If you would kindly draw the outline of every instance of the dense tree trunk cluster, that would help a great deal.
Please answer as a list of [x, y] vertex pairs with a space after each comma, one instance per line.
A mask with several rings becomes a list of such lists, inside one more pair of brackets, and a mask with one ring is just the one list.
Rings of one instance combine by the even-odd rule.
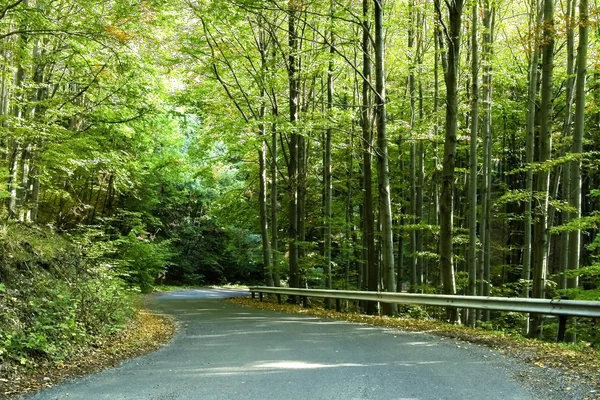
[[[556, 16], [554, 0], [521, 3], [484, 1], [477, 3], [429, 1], [363, 1], [360, 5], [289, 2], [286, 7], [268, 0], [253, 6], [232, 3], [243, 16], [263, 12], [264, 24], [274, 42], [272, 63], [285, 66], [289, 91], [280, 95], [289, 98], [289, 125], [280, 129], [281, 154], [275, 154], [271, 161], [277, 164], [281, 155], [288, 168], [287, 177], [271, 172], [270, 181], [274, 189], [280, 180], [287, 188], [288, 238], [281, 237], [289, 267], [289, 285], [385, 290], [437, 291], [449, 294], [549, 296], [548, 280], [568, 282], [559, 288], [576, 290], [581, 251], [580, 226], [589, 226], [581, 217], [594, 208], [581, 207], [593, 186], [581, 186], [585, 179], [593, 181], [595, 173], [583, 166], [589, 162], [582, 137], [586, 120], [585, 91], [589, 21], [588, 3], [571, 1]], [[240, 68], [256, 57], [256, 50], [239, 41], [231, 55], [238, 53]], [[254, 82], [269, 94], [282, 89], [281, 84], [276, 80]], [[464, 312], [465, 321], [490, 320], [490, 313]], [[563, 126], [559, 148], [553, 148], [553, 127]], [[532, 336], [541, 334], [539, 318], [532, 316]], [[322, 206], [309, 199], [321, 184]], [[361, 127], [360, 141], [352, 140], [355, 127]], [[495, 74], [513, 76], [513, 81], [493, 78]], [[446, 115], [443, 128], [437, 124], [441, 111]], [[453, 322], [461, 319], [455, 311], [446, 316]], [[271, 212], [271, 225], [284, 215]], [[376, 304], [365, 304], [367, 312], [376, 313]], [[274, 125], [280, 114], [263, 119]], [[593, 259], [593, 252], [584, 252], [589, 264]], [[321, 158], [309, 155], [321, 148]], [[441, 74], [446, 90], [439, 90]], [[564, 23], [566, 36], [559, 33]]]

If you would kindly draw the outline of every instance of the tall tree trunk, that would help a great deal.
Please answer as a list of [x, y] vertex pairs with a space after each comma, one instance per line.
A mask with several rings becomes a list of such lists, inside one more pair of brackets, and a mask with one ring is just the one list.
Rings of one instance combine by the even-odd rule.
[[[575, 101], [575, 112], [573, 138], [572, 153], [579, 155], [583, 152], [583, 144], [585, 121], [585, 109], [586, 74], [588, 42], [589, 19], [588, 10], [588, 0], [580, 0], [579, 7], [579, 41], [577, 55], [577, 67]], [[581, 159], [578, 159], [571, 162], [571, 189], [570, 204], [576, 211], [570, 216], [574, 219], [580, 218], [582, 213], [582, 192]], [[580, 230], [574, 230], [570, 233], [569, 242], [569, 249], [568, 266], [571, 271], [577, 270], [580, 262], [581, 234]], [[578, 276], [571, 276], [567, 282], [568, 289], [574, 289], [578, 287]], [[575, 341], [575, 334], [568, 334], [567, 340], [571, 341]]]
[[[574, 38], [576, 4], [576, 0], [567, 0], [566, 5], [567, 55], [566, 53], [567, 63], [566, 115], [563, 127], [563, 139], [566, 139], [571, 134], [571, 130], [573, 110], [573, 103], [575, 79], [574, 54], [575, 51]], [[558, 285], [560, 289], [567, 289], [567, 279], [566, 274], [568, 262], [569, 246], [569, 232], [562, 232], [560, 235], [560, 257]], [[562, 172], [561, 180], [558, 173], [554, 182], [560, 183], [561, 189], [561, 198], [565, 201], [569, 201], [571, 187], [570, 175], [571, 169], [569, 165], [559, 167]], [[570, 216], [568, 212], [561, 212], [561, 219], [562, 224], [568, 223]], [[552, 211], [549, 220], [549, 224], [553, 225], [556, 208], [552, 206]], [[561, 157], [565, 155], [567, 149], [563, 146], [561, 153]]]
[[[462, 20], [462, 12], [465, 0], [456, 0], [448, 3], [449, 25], [447, 36], [447, 68], [445, 77], [447, 97], [446, 104], [446, 115], [444, 153], [442, 172], [440, 208], [440, 263], [444, 294], [456, 294], [456, 288], [454, 268], [453, 241], [453, 226], [454, 176], [457, 140], [458, 106], [458, 69], [460, 58], [460, 39]], [[448, 308], [448, 318], [452, 323], [461, 322], [456, 308]], [[438, 16], [441, 18], [441, 11]]]
[[[477, 179], [478, 165], [477, 161], [478, 117], [479, 79], [478, 73], [479, 69], [478, 47], [477, 43], [478, 35], [478, 11], [477, 2], [474, 2], [472, 7], [471, 58], [472, 65], [471, 66], [472, 83], [471, 94], [471, 126], [470, 149], [469, 199], [469, 237], [468, 266], [469, 281], [468, 282], [468, 294], [474, 296], [477, 294], [476, 286], [477, 264], [476, 250], [477, 242]], [[476, 309], [469, 309], [468, 322], [470, 326], [475, 326], [476, 322]]]
[[[543, 55], [541, 89], [540, 127], [539, 144], [539, 162], [542, 163], [550, 159], [552, 140], [552, 117], [554, 52], [554, 0], [544, 0], [543, 45]], [[550, 173], [547, 169], [541, 169], [537, 174], [537, 194], [542, 197], [538, 200], [538, 219], [534, 226], [533, 277], [533, 298], [544, 298], [548, 258], [547, 254], [548, 242], [548, 207], [549, 197], [548, 193]], [[534, 337], [540, 337], [542, 322], [539, 315], [532, 315], [529, 336]]]
[[[261, 228], [262, 247], [265, 281], [267, 286], [274, 286], [273, 271], [273, 264], [271, 244], [269, 236], [267, 196], [267, 136], [265, 119], [266, 115], [266, 103], [265, 105], [266, 90], [263, 84], [267, 73], [267, 54], [266, 33], [262, 28], [259, 33], [257, 42], [261, 59], [260, 94], [261, 103], [259, 109], [259, 122], [258, 127], [261, 138], [260, 147], [258, 154], [259, 158], [259, 216]], [[259, 17], [259, 22], [263, 17]]]
[[[434, 133], [433, 158], [433, 171], [431, 179], [432, 179], [433, 195], [433, 225], [439, 226], [440, 205], [439, 196], [439, 147], [438, 143], [439, 127], [439, 120], [438, 116], [439, 112], [439, 74], [440, 58], [439, 54], [440, 44], [442, 43], [441, 34], [441, 30], [438, 19], [436, 19], [434, 30], [434, 35], [433, 39], [434, 43], [434, 95], [433, 102], [434, 124], [433, 129]], [[436, 253], [439, 252], [439, 242], [436, 238], [433, 244]], [[435, 0], [438, 1], [437, 7], [439, 7], [439, 0]]]
[[[331, 144], [333, 128], [330, 121], [325, 134], [323, 175], [324, 183], [324, 244], [325, 266], [324, 270], [325, 278], [325, 285], [327, 289], [332, 289], [332, 272], [331, 268], [332, 264], [332, 237], [331, 223], [332, 213], [332, 163]], [[333, 99], [333, 81], [334, 63], [333, 59], [335, 50], [334, 47], [334, 36], [333, 31], [329, 32], [330, 39], [329, 54], [329, 58], [327, 76], [327, 118], [332, 121]], [[332, 1], [330, 8], [331, 19], [330, 23], [331, 29], [333, 29], [333, 21], [334, 5]], [[326, 299], [325, 303], [326, 308], [330, 308], [330, 299]]]
[[[364, 247], [366, 251], [366, 272], [365, 276], [367, 283], [368, 291], [379, 291], [379, 286], [378, 282], [379, 278], [378, 264], [376, 263], [375, 242], [375, 228], [373, 204], [372, 179], [372, 156], [373, 140], [371, 116], [370, 88], [371, 70], [371, 61], [370, 36], [371, 24], [369, 18], [369, 0], [363, 0], [363, 36], [362, 40], [363, 58], [363, 72], [361, 123], [362, 127], [363, 141], [363, 174], [364, 196], [363, 212], [364, 228], [363, 236], [366, 243]], [[375, 314], [377, 311], [377, 302], [369, 302], [367, 305], [367, 314]]]
[[[299, 144], [300, 136], [297, 131], [299, 106], [300, 98], [298, 60], [299, 44], [296, 25], [297, 19], [297, 6], [294, 2], [290, 2], [288, 10], [288, 44], [289, 48], [288, 65], [289, 95], [289, 119], [292, 126], [292, 131], [290, 135], [289, 148], [288, 182], [289, 188], [288, 218], [289, 220], [288, 229], [289, 251], [289, 286], [297, 288], [300, 287], [298, 242], [299, 238], [298, 225], [298, 209], [299, 205], [298, 192], [298, 184], [299, 176], [298, 171], [299, 161]], [[293, 297], [291, 301], [297, 301]]]
[[[390, 185], [389, 178], [389, 163], [386, 126], [386, 101], [384, 60], [385, 50], [385, 39], [383, 21], [383, 0], [374, 0], [375, 40], [376, 91], [377, 157], [379, 206], [381, 227], [383, 278], [386, 291], [391, 292], [396, 292], [396, 283], [394, 270], [393, 235]], [[392, 315], [397, 309], [396, 305], [384, 304], [384, 310], [387, 315]]]
[[[424, 233], [420, 226], [423, 222], [424, 208], [423, 201], [424, 183], [425, 165], [424, 167], [425, 153], [424, 140], [419, 140], [417, 148], [417, 153], [416, 162], [417, 166], [416, 175], [416, 183], [417, 187], [416, 194], [416, 207], [417, 211], [416, 216], [416, 221], [419, 226], [416, 232], [417, 271], [417, 281], [422, 285], [427, 283], [425, 271], [425, 262], [422, 255], [423, 247], [423, 237]], [[419, 120], [423, 119], [424, 112], [423, 89], [421, 80], [419, 77]], [[417, 65], [420, 65], [420, 59], [419, 57]]]
[[[26, 73], [23, 60], [29, 39], [27, 33], [20, 33], [16, 39], [15, 62], [16, 69], [14, 74], [13, 89], [16, 93], [14, 97], [11, 113], [14, 120], [13, 124], [8, 128], [15, 129], [15, 124], [19, 124], [21, 119], [24, 118], [25, 94], [24, 86]], [[9, 218], [14, 219], [18, 218], [19, 194], [19, 166], [22, 165], [20, 160], [22, 153], [22, 143], [17, 139], [16, 135], [13, 135], [9, 141], [8, 172], [8, 212]], [[27, 24], [23, 23], [20, 27], [21, 31], [27, 32]], [[26, 0], [22, 3], [26, 8], [30, 3]]]
[[[484, 64], [483, 73], [483, 96], [484, 114], [483, 118], [484, 140], [484, 171], [482, 197], [482, 216], [481, 220], [482, 230], [480, 237], [482, 244], [483, 251], [482, 258], [483, 265], [482, 270], [482, 295], [489, 296], [491, 287], [490, 273], [491, 269], [491, 203], [492, 181], [492, 95], [493, 88], [492, 81], [492, 66], [494, 23], [494, 9], [490, 0], [484, 0], [483, 19], [484, 29], [483, 42], [483, 60]], [[489, 310], [482, 311], [482, 321], [489, 321]]]
[[[408, 83], [408, 87], [410, 99], [410, 130], [408, 140], [410, 151], [410, 160], [409, 165], [410, 177], [409, 181], [410, 189], [410, 212], [413, 226], [416, 222], [417, 207], [416, 200], [417, 191], [416, 184], [416, 154], [415, 137], [416, 111], [415, 100], [415, 55], [414, 41], [415, 21], [414, 0], [409, 1], [409, 11], [408, 46], [409, 50], [408, 55], [409, 70]], [[422, 280], [418, 278], [417, 267], [416, 232], [413, 228], [410, 232], [410, 280], [411, 292], [415, 292], [417, 286], [421, 286]]]
[[[539, 6], [539, 0], [532, 0], [531, 7], [533, 15], [532, 18], [531, 29], [533, 36], [530, 47], [531, 54], [529, 68], [528, 99], [528, 107], [526, 127], [526, 157], [525, 161], [527, 166], [526, 179], [526, 186], [527, 198], [525, 202], [524, 229], [523, 264], [522, 278], [524, 282], [522, 293], [523, 297], [528, 298], [530, 294], [531, 282], [532, 238], [532, 231], [533, 175], [532, 164], [534, 160], [534, 152], [537, 104], [538, 82], [538, 66], [540, 55], [540, 46], [539, 29], [541, 25], [542, 12]], [[524, 325], [524, 332], [527, 336], [529, 332], [529, 317]]]

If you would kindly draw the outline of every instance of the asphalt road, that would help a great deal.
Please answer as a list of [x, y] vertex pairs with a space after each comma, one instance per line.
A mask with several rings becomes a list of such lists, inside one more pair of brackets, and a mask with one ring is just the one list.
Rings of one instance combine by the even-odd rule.
[[226, 303], [221, 298], [248, 294], [244, 292], [217, 290], [191, 290], [160, 295], [155, 298], [154, 309], [174, 316], [179, 323], [179, 333], [167, 346], [151, 354], [126, 361], [116, 368], [58, 386], [25, 398], [30, 399], [138, 399], [261, 400], [265, 399], [306, 400], [321, 399], [325, 400], [382, 399], [388, 400], [471, 399], [502, 400], [515, 399], [582, 398], [573, 392], [561, 393], [545, 383], [542, 389], [516, 378], [530, 370], [524, 367], [512, 367], [512, 363], [490, 350], [424, 334], [407, 333], [330, 320], [244, 308]]

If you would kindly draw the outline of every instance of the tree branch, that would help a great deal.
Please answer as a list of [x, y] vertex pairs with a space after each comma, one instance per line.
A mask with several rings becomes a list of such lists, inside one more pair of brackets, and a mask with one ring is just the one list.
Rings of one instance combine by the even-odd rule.
[[12, 4], [7, 5], [0, 13], [0, 19], [3, 19], [6, 15], [8, 11], [16, 7], [23, 2], [25, 1], [23, 0], [18, 0]]

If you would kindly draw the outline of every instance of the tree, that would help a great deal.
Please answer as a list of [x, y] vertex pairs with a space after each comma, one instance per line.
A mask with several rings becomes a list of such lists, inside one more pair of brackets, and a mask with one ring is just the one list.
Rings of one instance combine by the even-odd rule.
[[[444, 27], [444, 32], [447, 43], [447, 67], [445, 72], [446, 94], [446, 112], [445, 135], [442, 176], [441, 183], [440, 218], [440, 266], [445, 294], [456, 294], [456, 286], [454, 269], [453, 240], [453, 195], [458, 119], [458, 72], [460, 56], [460, 41], [464, 0], [456, 0], [448, 3], [448, 28], [443, 21], [439, 1], [435, 1], [439, 20]], [[453, 322], [460, 321], [455, 308], [448, 310], [448, 319]]]
[[[532, 205], [533, 199], [533, 170], [532, 166], [534, 158], [534, 146], [535, 128], [537, 107], [538, 79], [538, 64], [540, 55], [539, 34], [538, 34], [542, 16], [538, 0], [532, 0], [530, 24], [533, 32], [533, 37], [530, 43], [530, 52], [528, 90], [528, 109], [526, 123], [526, 163], [527, 167], [525, 188], [527, 192], [528, 197], [525, 201], [524, 226], [523, 271], [522, 277], [525, 282], [522, 293], [524, 297], [529, 297], [531, 276], [532, 246], [532, 231], [531, 227], [533, 224]], [[529, 334], [529, 319], [524, 327], [525, 334]]]
[[[386, 102], [385, 81], [384, 52], [385, 52], [383, 20], [383, 0], [374, 0], [375, 42], [376, 96], [377, 155], [377, 162], [379, 194], [379, 214], [381, 222], [382, 251], [384, 285], [387, 291], [396, 292], [395, 283], [393, 245], [392, 218], [389, 175], [389, 160], [387, 146]], [[386, 313], [391, 315], [394, 311], [394, 307], [386, 308]]]
[[[554, 0], [544, 0], [543, 27], [543, 52], [541, 88], [540, 129], [538, 143], [538, 161], [542, 163], [550, 159], [552, 142], [552, 117], [554, 54]], [[537, 194], [539, 201], [537, 221], [534, 226], [533, 275], [533, 298], [544, 298], [547, 272], [548, 252], [548, 221], [549, 183], [550, 175], [547, 168], [542, 168], [537, 174]], [[535, 315], [531, 321], [530, 336], [536, 337], [541, 335], [541, 319]]]
[[[577, 69], [575, 95], [575, 112], [573, 138], [572, 153], [575, 155], [581, 155], [583, 151], [583, 144], [585, 120], [586, 90], [586, 73], [588, 42], [589, 19], [588, 0], [580, 0], [579, 7], [579, 41], [577, 53]], [[582, 190], [581, 159], [572, 161], [570, 175], [571, 185], [570, 202], [576, 211], [573, 213], [572, 218], [581, 218], [582, 204]], [[571, 271], [577, 270], [580, 264], [581, 230], [575, 229], [570, 233], [569, 242], [568, 267]], [[567, 287], [571, 289], [578, 289], [578, 280], [575, 274], [567, 281]], [[569, 341], [574, 341], [576, 336], [570, 335]]]
[[[479, 64], [477, 44], [478, 34], [478, 10], [477, 3], [474, 2], [472, 8], [471, 49], [472, 67], [471, 72], [472, 76], [471, 109], [470, 165], [469, 186], [469, 250], [468, 254], [469, 276], [469, 288], [468, 293], [476, 296], [477, 292], [476, 278], [477, 274], [477, 239], [476, 235], [477, 229], [477, 178], [478, 166], [477, 159], [478, 119], [479, 75]], [[468, 324], [475, 327], [476, 319], [476, 310], [472, 309], [469, 312]]]

